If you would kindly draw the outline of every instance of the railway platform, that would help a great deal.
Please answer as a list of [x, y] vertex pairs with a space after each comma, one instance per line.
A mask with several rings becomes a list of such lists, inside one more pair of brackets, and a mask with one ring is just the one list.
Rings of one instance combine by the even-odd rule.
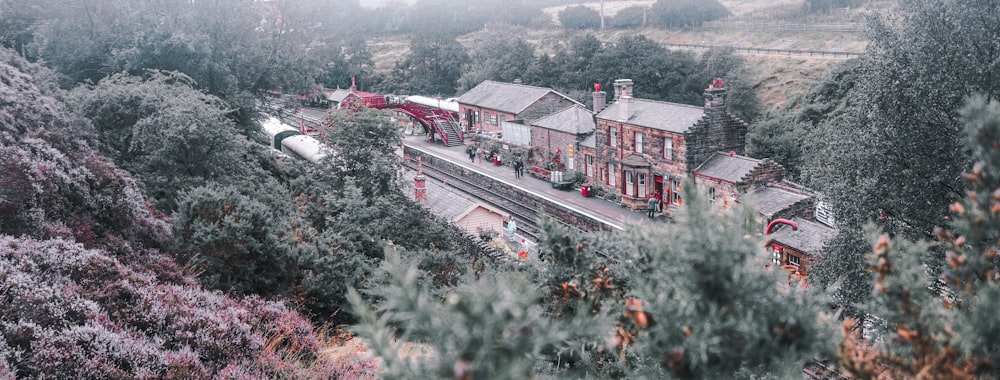
[[[632, 211], [604, 199], [592, 197], [584, 197], [579, 190], [562, 190], [554, 188], [551, 183], [531, 176], [516, 177], [512, 167], [504, 165], [497, 166], [485, 161], [480, 165], [470, 161], [465, 151], [466, 145], [447, 147], [437, 143], [427, 141], [424, 135], [418, 136], [403, 136], [404, 144], [433, 153], [467, 169], [493, 178], [559, 204], [567, 208], [574, 209], [585, 214], [589, 214], [618, 228], [625, 228], [626, 225], [634, 223], [651, 223], [645, 211]], [[658, 213], [653, 222], [663, 222], [667, 220], [662, 213]]]

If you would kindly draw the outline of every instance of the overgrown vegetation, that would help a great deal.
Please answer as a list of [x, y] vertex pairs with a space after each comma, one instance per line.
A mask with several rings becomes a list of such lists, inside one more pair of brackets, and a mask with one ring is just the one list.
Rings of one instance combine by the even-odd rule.
[[[980, 0], [903, 2], [894, 13], [871, 19], [871, 47], [785, 111], [762, 115], [740, 57], [722, 50], [696, 55], [669, 51], [642, 36], [625, 36], [605, 45], [591, 35], [573, 39], [552, 54], [540, 54], [493, 22], [523, 25], [541, 22], [528, 13], [496, 11], [509, 2], [427, 1], [383, 19], [361, 28], [416, 31], [410, 55], [381, 80], [362, 41], [341, 45], [343, 29], [318, 16], [324, 8], [348, 18], [335, 2], [101, 1], [71, 2], [0, 0], [0, 68], [0, 302], [0, 378], [411, 378], [428, 376], [466, 378], [790, 378], [819, 361], [853, 377], [997, 378], [998, 239], [1000, 207], [1000, 106], [997, 102], [998, 4]], [[730, 110], [755, 122], [749, 143], [751, 154], [777, 159], [834, 203], [840, 233], [802, 286], [766, 266], [763, 243], [746, 214], [711, 208], [689, 186], [676, 223], [589, 236], [546, 224], [536, 259], [485, 258], [474, 241], [410, 202], [400, 189], [397, 133], [388, 115], [371, 109], [331, 114], [324, 128], [330, 155], [318, 165], [277, 159], [255, 144], [254, 93], [262, 89], [304, 90], [317, 83], [342, 84], [350, 77], [369, 79], [377, 90], [449, 95], [488, 79], [549, 86], [584, 100], [592, 83], [630, 77], [640, 97], [696, 104], [708, 79], [726, 77]], [[660, 1], [647, 14], [647, 24], [689, 27], [723, 15], [713, 2]], [[382, 365], [357, 355], [333, 359], [322, 352], [336, 341], [315, 325], [343, 323], [366, 338]], [[456, 43], [455, 34], [490, 27], [469, 51]], [[401, 357], [400, 344], [426, 348], [424, 357]]]

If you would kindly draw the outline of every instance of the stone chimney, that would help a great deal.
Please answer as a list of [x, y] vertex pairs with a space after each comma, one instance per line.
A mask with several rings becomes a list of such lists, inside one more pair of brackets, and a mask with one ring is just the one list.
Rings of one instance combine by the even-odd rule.
[[725, 111], [726, 107], [725, 103], [726, 95], [726, 91], [722, 79], [718, 78], [713, 81], [705, 91], [703, 95], [705, 99], [705, 111], [707, 112], [714, 111], [712, 112]]
[[595, 90], [592, 95], [593, 97], [593, 111], [595, 114], [598, 113], [606, 107], [606, 92], [601, 90], [601, 83], [594, 83], [594, 88]]
[[351, 80], [352, 80], [352, 84], [350, 88], [351, 93], [353, 93], [357, 92], [357, 88], [356, 84], [355, 77], [352, 77]]
[[617, 102], [618, 104], [618, 112], [619, 110], [618, 120], [624, 122], [629, 120], [632, 115], [633, 107], [633, 97], [629, 95], [629, 90], [623, 88], [620, 96]]
[[422, 204], [426, 204], [426, 176], [422, 174], [422, 157], [418, 156], [417, 159], [417, 174], [414, 179], [415, 189], [415, 194], [414, 194], [416, 201]]
[[634, 85], [632, 79], [619, 79], [614, 81], [614, 86], [615, 94], [614, 99], [616, 102], [624, 92], [630, 94], [635, 94], [633, 89]]

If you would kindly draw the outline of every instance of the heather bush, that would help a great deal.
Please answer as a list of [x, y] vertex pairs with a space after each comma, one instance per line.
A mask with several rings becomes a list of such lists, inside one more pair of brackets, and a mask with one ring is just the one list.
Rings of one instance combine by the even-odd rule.
[[330, 362], [320, 353], [325, 343], [309, 321], [280, 303], [253, 297], [235, 299], [216, 291], [205, 291], [194, 285], [162, 284], [153, 276], [137, 273], [99, 250], [85, 248], [80, 244], [58, 239], [44, 241], [0, 236], [0, 302], [6, 306], [0, 310], [0, 357], [17, 377], [81, 378], [90, 379], [125, 378], [201, 378], [233, 375], [242, 378], [303, 378], [326, 377], [337, 371], [338, 366], [368, 371], [363, 358], [353, 358], [341, 363]]

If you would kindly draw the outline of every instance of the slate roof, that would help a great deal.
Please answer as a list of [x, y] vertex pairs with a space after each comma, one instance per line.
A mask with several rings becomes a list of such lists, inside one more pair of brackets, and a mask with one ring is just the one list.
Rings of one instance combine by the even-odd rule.
[[787, 224], [779, 225], [772, 233], [770, 237], [772, 242], [781, 244], [789, 247], [801, 252], [813, 255], [817, 255], [822, 253], [826, 244], [836, 236], [838, 232], [834, 229], [819, 223], [795, 217], [790, 220], [797, 224], [798, 229], [794, 230]]
[[591, 134], [580, 142], [580, 146], [582, 147], [586, 147], [594, 149], [596, 149], [596, 134]]
[[549, 88], [538, 87], [519, 84], [514, 84], [491, 81], [484, 81], [458, 98], [458, 103], [467, 104], [513, 114], [518, 114], [547, 94], [554, 93], [575, 103], [580, 104], [568, 97]]
[[651, 165], [649, 161], [645, 157], [640, 154], [636, 153], [632, 153], [624, 157], [621, 161], [623, 165], [631, 167], [650, 167]]
[[755, 168], [760, 165], [762, 161], [747, 157], [738, 155], [731, 156], [727, 153], [715, 152], [707, 160], [694, 170], [694, 175], [701, 175], [711, 177], [733, 183], [738, 183]]
[[813, 195], [807, 194], [800, 191], [793, 191], [777, 186], [768, 185], [757, 188], [745, 194], [739, 198], [739, 202], [746, 204], [753, 208], [758, 212], [768, 218], [785, 209], [801, 201], [812, 197]]
[[349, 89], [337, 89], [328, 93], [327, 98], [328, 100], [339, 103], [343, 101], [351, 92]]
[[590, 133], [594, 131], [596, 125], [593, 118], [593, 113], [585, 107], [577, 104], [571, 106], [532, 122], [531, 125], [552, 130], [578, 135]]
[[[425, 206], [434, 214], [453, 222], [462, 217], [468, 214], [475, 208], [482, 207], [501, 214], [506, 215], [498, 210], [474, 199], [467, 195], [441, 183], [435, 180], [429, 178], [425, 181], [426, 193], [426, 202]], [[416, 173], [412, 171], [407, 171], [402, 177], [411, 185]], [[414, 195], [411, 190], [408, 195], [413, 199]]]
[[[704, 109], [701, 107], [665, 102], [634, 98], [631, 105], [631, 115], [626, 122], [633, 125], [676, 133], [684, 133], [704, 117]], [[613, 121], [620, 121], [620, 102], [616, 101], [597, 114], [597, 118]]]

